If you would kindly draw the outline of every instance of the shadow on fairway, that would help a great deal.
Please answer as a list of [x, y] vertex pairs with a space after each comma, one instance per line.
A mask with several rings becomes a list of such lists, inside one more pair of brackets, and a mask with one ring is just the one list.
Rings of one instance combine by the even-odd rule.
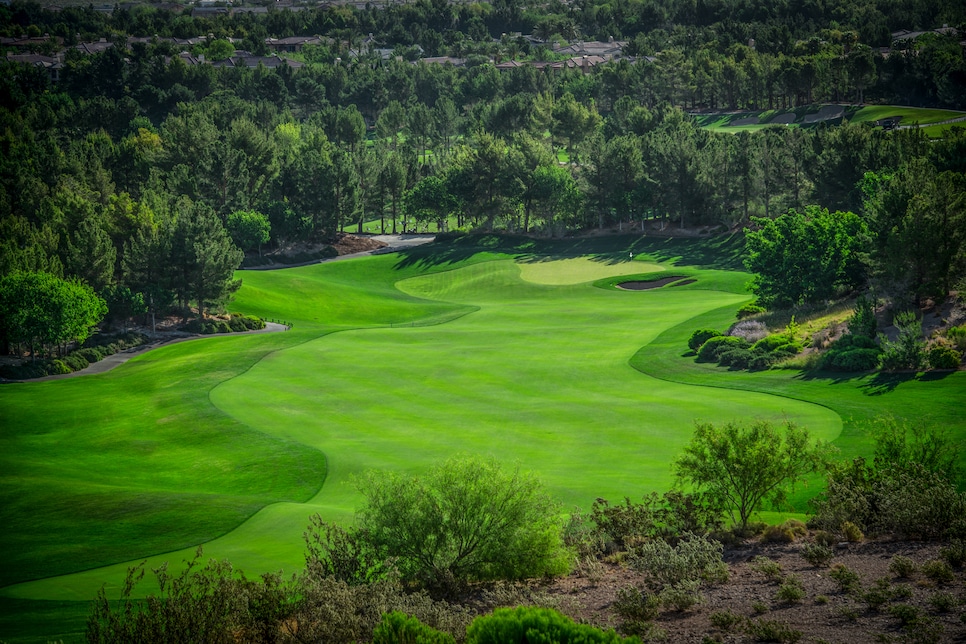
[[451, 265], [467, 260], [479, 253], [486, 252], [514, 255], [520, 262], [540, 262], [575, 257], [586, 256], [595, 261], [610, 264], [626, 262], [632, 257], [643, 256], [649, 260], [708, 269], [743, 270], [741, 258], [744, 247], [744, 237], [740, 233], [703, 238], [682, 238], [627, 235], [613, 235], [598, 237], [554, 239], [540, 239], [520, 236], [472, 233], [458, 236], [447, 236], [432, 243], [399, 251], [400, 259], [394, 268], [401, 269], [412, 267], [427, 268]]

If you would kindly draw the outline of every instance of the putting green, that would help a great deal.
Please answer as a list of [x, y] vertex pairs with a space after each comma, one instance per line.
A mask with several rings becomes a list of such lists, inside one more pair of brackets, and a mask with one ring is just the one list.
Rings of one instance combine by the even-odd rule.
[[625, 261], [609, 263], [598, 261], [588, 257], [573, 258], [544, 261], [533, 261], [520, 263], [521, 278], [529, 282], [547, 285], [569, 285], [598, 280], [603, 278], [641, 273], [664, 271], [664, 267], [658, 264], [652, 263]]
[[[287, 343], [209, 387], [209, 402], [231, 422], [256, 431], [283, 445], [298, 445], [327, 457], [327, 475], [322, 490], [307, 502], [273, 502], [229, 533], [205, 544], [206, 557], [226, 558], [249, 573], [283, 568], [291, 572], [302, 563], [301, 533], [313, 511], [333, 520], [347, 520], [360, 500], [351, 483], [352, 476], [372, 467], [416, 471], [455, 452], [482, 453], [535, 471], [565, 507], [588, 507], [595, 498], [637, 497], [651, 490], [665, 490], [671, 483], [670, 464], [690, 437], [695, 420], [719, 422], [755, 417], [778, 421], [788, 418], [808, 427], [816, 437], [834, 440], [843, 428], [839, 415], [826, 407], [778, 395], [681, 384], [636, 370], [628, 363], [635, 353], [668, 329], [701, 315], [748, 300], [741, 287], [748, 276], [720, 271], [684, 271], [698, 280], [689, 286], [633, 292], [596, 287], [589, 283], [602, 277], [653, 272], [657, 266], [642, 262], [623, 262], [619, 274], [607, 263], [588, 260], [518, 264], [510, 259], [485, 258], [490, 261], [462, 262], [454, 269], [406, 278], [390, 290], [384, 257], [246, 277], [246, 285], [277, 305], [277, 317], [337, 325]], [[128, 565], [118, 565], [17, 585], [2, 591], [8, 597], [43, 599], [91, 598], [103, 582], [116, 587]], [[426, 317], [449, 320], [433, 326], [395, 326], [406, 306]], [[567, 284], [549, 285], [521, 278], [538, 265], [537, 275], [551, 276], [558, 263]], [[149, 566], [191, 558], [193, 547], [149, 558]], [[287, 301], [282, 294], [293, 287], [299, 296]], [[396, 303], [394, 309], [377, 295], [382, 293]]]

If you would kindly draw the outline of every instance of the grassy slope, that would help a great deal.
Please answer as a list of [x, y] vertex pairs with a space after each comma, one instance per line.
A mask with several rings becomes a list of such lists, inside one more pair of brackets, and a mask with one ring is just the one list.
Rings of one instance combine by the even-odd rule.
[[[74, 409], [102, 409], [105, 381], [116, 381], [116, 401], [145, 388], [143, 402], [125, 401], [120, 426], [145, 428], [152, 437], [159, 426], [173, 426], [168, 450], [196, 431], [198, 412], [236, 449], [249, 447], [257, 427], [262, 447], [299, 446], [303, 468], [320, 449], [329, 456], [331, 469], [323, 492], [304, 505], [288, 487], [290, 502], [267, 506], [239, 528], [205, 546], [208, 555], [230, 558], [247, 571], [299, 565], [299, 535], [311, 510], [344, 519], [357, 500], [346, 481], [352, 473], [374, 465], [418, 469], [422, 463], [452, 451], [484, 451], [534, 467], [563, 502], [587, 505], [594, 496], [634, 495], [669, 483], [667, 464], [687, 438], [692, 421], [787, 413], [831, 438], [845, 418], [845, 432], [838, 442], [848, 454], [863, 449], [856, 421], [890, 409], [898, 415], [937, 412], [961, 432], [963, 422], [945, 411], [962, 405], [962, 374], [935, 383], [802, 380], [789, 373], [722, 375], [719, 370], [680, 359], [683, 340], [694, 326], [725, 325], [743, 295], [744, 275], [704, 271], [695, 285], [642, 293], [618, 292], [584, 285], [552, 287], [520, 280], [520, 267], [504, 259], [510, 254], [527, 263], [596, 251], [595, 271], [620, 272], [630, 250], [643, 259], [714, 268], [733, 268], [737, 244], [721, 238], [700, 243], [627, 237], [537, 244], [524, 240], [480, 240], [492, 253], [462, 243], [370, 259], [270, 273], [247, 273], [237, 309], [296, 320], [296, 330], [285, 334], [204, 340], [153, 352], [104, 377], [20, 387], [47, 391], [35, 398], [65, 395], [64, 383], [80, 383]], [[7, 596], [58, 598], [90, 597], [104, 579], [119, 579], [123, 566], [6, 589]], [[82, 547], [89, 530], [96, 536], [99, 521], [73, 524], [69, 515], [56, 520]], [[215, 443], [182, 460], [162, 452], [164, 467], [206, 456], [238, 457]], [[70, 494], [69, 484], [53, 475], [33, 507]], [[5, 602], [0, 608], [0, 638], [17, 634], [7, 629], [10, 611], [37, 610], [43, 605]], [[419, 320], [453, 320], [448, 324], [426, 328], [386, 329], [385, 324]], [[830, 408], [750, 392], [756, 389], [813, 401]], [[266, 479], [255, 460], [243, 474]], [[151, 551], [128, 534], [114, 537], [139, 544], [138, 557]], [[937, 386], [950, 405], [929, 403]], [[720, 385], [748, 389], [720, 396]], [[329, 330], [370, 327], [322, 337]], [[188, 550], [151, 561], [188, 557]], [[3, 414], [16, 407], [0, 397]], [[70, 456], [85, 456], [83, 440]], [[137, 457], [124, 471], [137, 474]], [[60, 616], [68, 609], [59, 604], [50, 608]], [[52, 517], [37, 517], [38, 530]], [[31, 555], [43, 559], [46, 544]], [[204, 476], [191, 485], [208, 486]], [[24, 417], [35, 426], [44, 420]]]

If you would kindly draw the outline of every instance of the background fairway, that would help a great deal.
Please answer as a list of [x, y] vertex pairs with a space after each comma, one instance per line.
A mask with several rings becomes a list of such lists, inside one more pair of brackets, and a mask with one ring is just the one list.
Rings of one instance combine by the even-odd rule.
[[[80, 614], [75, 605], [26, 600], [90, 600], [102, 583], [119, 584], [130, 560], [150, 556], [149, 566], [191, 558], [196, 543], [205, 542], [205, 557], [228, 558], [249, 574], [282, 568], [291, 571], [302, 565], [301, 534], [312, 512], [347, 521], [359, 501], [350, 478], [365, 469], [386, 467], [415, 472], [454, 452], [484, 453], [535, 471], [567, 509], [601, 496], [615, 500], [669, 487], [671, 462], [689, 438], [695, 420], [720, 422], [751, 417], [791, 418], [840, 446], [846, 455], [868, 452], [862, 423], [882, 413], [934, 419], [962, 435], [963, 373], [937, 380], [801, 378], [797, 372], [733, 373], [683, 357], [689, 332], [700, 326], [726, 327], [743, 301], [749, 275], [731, 270], [734, 244], [725, 237], [698, 242], [627, 237], [549, 242], [480, 238], [410, 252], [272, 272], [247, 272], [234, 308], [295, 322], [288, 333], [204, 339], [152, 351], [101, 377], [0, 387], [4, 500], [5, 546], [20, 558], [9, 582], [93, 568], [83, 572], [10, 586], [0, 591], [0, 639], [12, 639], [10, 612]], [[697, 279], [694, 284], [633, 293], [612, 288], [625, 275], [652, 276], [673, 266], [674, 273]], [[84, 505], [90, 489], [100, 492], [97, 512]]]

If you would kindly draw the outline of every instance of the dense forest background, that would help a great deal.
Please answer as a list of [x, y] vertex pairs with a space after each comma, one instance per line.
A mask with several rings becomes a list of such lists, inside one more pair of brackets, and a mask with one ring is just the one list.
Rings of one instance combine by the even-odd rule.
[[[55, 83], [48, 67], [8, 58], [0, 64], [0, 277], [24, 270], [81, 280], [106, 301], [110, 318], [122, 321], [136, 314], [219, 307], [239, 284], [231, 276], [245, 252], [324, 242], [376, 220], [385, 232], [462, 227], [559, 236], [586, 229], [660, 222], [665, 226], [733, 229], [811, 207], [859, 213], [862, 264], [849, 275], [849, 289], [879, 277], [910, 301], [949, 291], [963, 275], [966, 130], [955, 128], [936, 141], [916, 129], [886, 130], [866, 124], [819, 124], [812, 127], [773, 127], [731, 136], [700, 129], [689, 111], [800, 108], [828, 102], [877, 102], [952, 108], [966, 108], [965, 5], [935, 0], [893, 2], [585, 1], [532, 5], [511, 1], [453, 4], [437, 0], [361, 8], [339, 5], [196, 14], [146, 5], [127, 5], [102, 13], [89, 6], [50, 10], [19, 0], [0, 8], [0, 35], [29, 38], [37, 54], [59, 55]], [[252, 67], [224, 64], [240, 51], [266, 57], [271, 40], [296, 35], [319, 36], [296, 53]], [[563, 45], [597, 40], [619, 44], [620, 55], [599, 64], [548, 65], [569, 58]], [[101, 42], [100, 53], [85, 53], [84, 42]]]

